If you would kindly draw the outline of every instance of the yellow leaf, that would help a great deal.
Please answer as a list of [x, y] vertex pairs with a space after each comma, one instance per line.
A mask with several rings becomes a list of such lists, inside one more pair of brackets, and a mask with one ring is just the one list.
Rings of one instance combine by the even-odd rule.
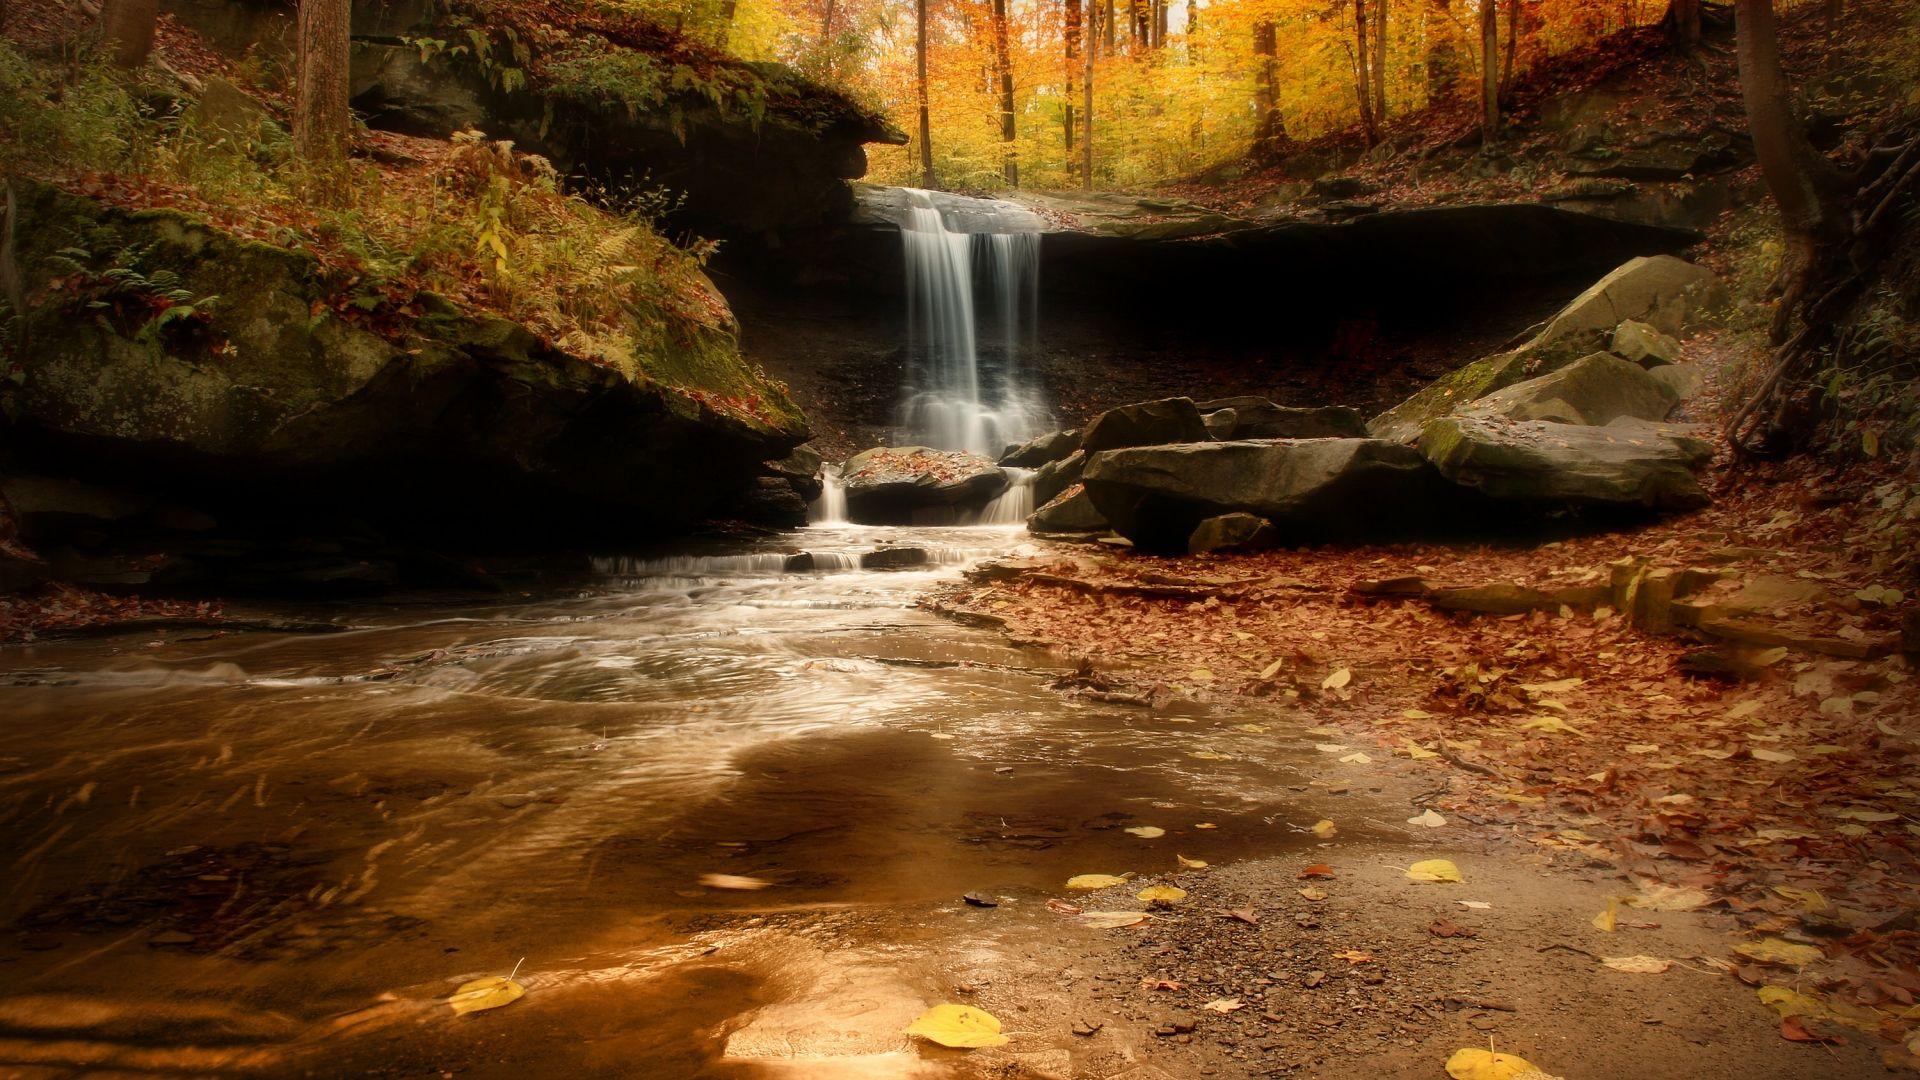
[[1446, 818], [1429, 808], [1420, 815], [1407, 819], [1408, 824], [1432, 828], [1442, 827], [1447, 824]]
[[1775, 763], [1788, 763], [1797, 760], [1796, 755], [1790, 752], [1777, 751], [1765, 748], [1750, 748], [1749, 753], [1754, 759]]
[[1218, 828], [1217, 824], [1209, 822], [1203, 822], [1201, 823], [1196, 823], [1193, 827], [1197, 829], [1201, 829], [1205, 830]]
[[1152, 826], [1139, 826], [1125, 829], [1126, 833], [1149, 839], [1164, 836], [1165, 830], [1161, 828]]
[[492, 976], [463, 983], [447, 1001], [457, 1015], [499, 1008], [519, 999], [525, 992], [524, 987], [509, 977]]
[[1411, 740], [1407, 740], [1396, 752], [1403, 754], [1414, 760], [1423, 760], [1437, 758], [1438, 754], [1419, 745]]
[[1446, 1073], [1454, 1080], [1513, 1080], [1529, 1074], [1544, 1076], [1537, 1068], [1525, 1059], [1509, 1054], [1502, 1054], [1476, 1048], [1465, 1048], [1455, 1052], [1446, 1063]]
[[1631, 973], [1654, 974], [1663, 973], [1672, 967], [1674, 961], [1643, 955], [1635, 955], [1626, 957], [1607, 957], [1602, 959], [1603, 965], [1611, 969]]
[[1798, 967], [1821, 960], [1826, 955], [1818, 947], [1790, 942], [1777, 937], [1767, 937], [1755, 942], [1749, 942], [1734, 946], [1733, 951], [1752, 960]]
[[1408, 719], [1415, 719], [1415, 720], [1431, 718], [1432, 714], [1426, 712], [1417, 708], [1409, 708], [1402, 711], [1402, 716]]
[[1555, 716], [1546, 716], [1542, 715], [1520, 725], [1523, 730], [1537, 730], [1549, 734], [1581, 734], [1579, 729]]
[[1277, 659], [1262, 670], [1258, 678], [1263, 681], [1272, 679], [1284, 667], [1285, 661], [1284, 659]]
[[1433, 859], [1415, 863], [1405, 872], [1408, 878], [1415, 881], [1434, 883], [1459, 883], [1464, 881], [1460, 871], [1451, 861], [1443, 859]]
[[1327, 898], [1329, 894], [1322, 890], [1312, 887], [1297, 889], [1298, 894], [1305, 899], [1316, 902]]
[[1137, 898], [1143, 901], [1162, 903], [1173, 903], [1184, 899], [1187, 895], [1186, 891], [1175, 886], [1155, 885], [1142, 890], [1136, 894]]
[[1331, 674], [1322, 682], [1322, 689], [1335, 690], [1345, 687], [1351, 682], [1352, 676], [1351, 668], [1342, 667]]
[[1617, 931], [1619, 901], [1617, 897], [1610, 897], [1605, 910], [1594, 917], [1591, 921], [1593, 926], [1603, 932], [1612, 933]]
[[1803, 889], [1786, 886], [1774, 886], [1772, 891], [1778, 895], [1795, 903], [1800, 909], [1809, 914], [1824, 914], [1832, 910], [1832, 904], [1817, 890]]
[[1190, 869], [1200, 869], [1207, 868], [1209, 864], [1205, 860], [1191, 859], [1177, 853], [1176, 857], [1178, 864], [1182, 867]]
[[1679, 912], [1695, 910], [1712, 902], [1712, 898], [1699, 888], [1662, 885], [1657, 885], [1636, 896], [1627, 898], [1625, 902], [1630, 906], [1650, 910]]
[[1770, 985], [1758, 988], [1757, 995], [1760, 1001], [1783, 1017], [1795, 1015], [1813, 1018], [1825, 1018], [1830, 1015], [1828, 1008], [1820, 1000], [1782, 986]]
[[1566, 691], [1582, 685], [1584, 679], [1577, 677], [1571, 677], [1549, 682], [1537, 683], [1521, 683], [1521, 689], [1535, 693], [1557, 693]]
[[1337, 832], [1337, 827], [1332, 821], [1323, 819], [1312, 826], [1309, 831], [1314, 835], [1322, 839], [1332, 838]]
[[1209, 669], [1202, 667], [1193, 668], [1189, 673], [1189, 678], [1194, 681], [1199, 682], [1212, 682], [1215, 678], [1214, 673]]
[[1340, 757], [1337, 760], [1343, 763], [1370, 764], [1372, 760], [1369, 756], [1362, 752], [1354, 752]]
[[984, 1011], [968, 1006], [953, 1004], [940, 1004], [929, 1009], [906, 1028], [906, 1033], [949, 1047], [962, 1048], [994, 1047], [1006, 1044], [1010, 1040], [1001, 1033], [1001, 1021]]
[[1085, 924], [1096, 929], [1110, 929], [1127, 928], [1143, 924], [1149, 917], [1145, 912], [1131, 911], [1095, 911], [1083, 913], [1079, 918]]
[[1220, 998], [1205, 1003], [1201, 1008], [1218, 1013], [1225, 1014], [1244, 1008], [1243, 1002], [1236, 998]]
[[1103, 874], [1089, 874], [1076, 876], [1067, 880], [1066, 887], [1072, 889], [1090, 890], [1110, 887], [1123, 884], [1125, 879], [1111, 875]]

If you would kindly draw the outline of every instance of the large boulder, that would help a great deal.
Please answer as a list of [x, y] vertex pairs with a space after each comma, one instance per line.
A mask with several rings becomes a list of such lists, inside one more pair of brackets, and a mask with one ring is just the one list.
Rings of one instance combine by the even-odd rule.
[[1080, 449], [1081, 429], [1069, 429], [1045, 434], [1027, 442], [1010, 448], [997, 461], [1003, 467], [1038, 468], [1063, 459]]
[[1197, 406], [1212, 437], [1220, 441], [1250, 439], [1367, 437], [1365, 420], [1356, 410], [1340, 406], [1311, 407], [1307, 408], [1281, 406], [1265, 398], [1244, 396], [1201, 402]]
[[[668, 535], [695, 524], [805, 438], [803, 422], [783, 390], [742, 361], [730, 323], [624, 325], [629, 352], [618, 360], [577, 356], [521, 323], [423, 291], [364, 313], [335, 271], [305, 252], [252, 240], [173, 210], [124, 211], [46, 186], [16, 181], [20, 215], [18, 263], [30, 300], [27, 330], [33, 345], [0, 386], [5, 448], [18, 472], [116, 485], [211, 512], [223, 525], [252, 518], [266, 527], [298, 515], [306, 535], [333, 535], [359, 521], [391, 535], [469, 547]], [[85, 309], [72, 290], [74, 237], [88, 237], [91, 264], [170, 274], [195, 302], [189, 316], [160, 324]], [[709, 291], [710, 311], [726, 312], [718, 293]]]
[[1211, 437], [1200, 411], [1191, 398], [1179, 397], [1125, 405], [1103, 412], [1086, 426], [1080, 448], [1089, 453], [1125, 447], [1208, 441]]
[[1514, 383], [1551, 372], [1608, 345], [1613, 330], [1626, 320], [1643, 321], [1662, 333], [1675, 336], [1726, 302], [1726, 291], [1712, 271], [1669, 255], [1633, 258], [1583, 292], [1518, 347], [1479, 359], [1435, 381], [1401, 404], [1371, 419], [1367, 428], [1374, 437], [1401, 442], [1415, 441], [1429, 422]]
[[1033, 495], [1036, 505], [1043, 505], [1052, 500], [1069, 487], [1079, 483], [1087, 457], [1085, 451], [1076, 450], [1063, 459], [1049, 463], [1039, 468], [1033, 478]]
[[849, 520], [866, 524], [951, 523], [964, 510], [981, 508], [1010, 484], [1007, 472], [982, 456], [918, 446], [873, 448], [847, 460], [842, 473]]
[[1107, 533], [1110, 525], [1093, 504], [1081, 485], [1075, 484], [1036, 510], [1028, 519], [1028, 531], [1040, 535], [1095, 535]]
[[1515, 384], [1484, 397], [1460, 410], [1458, 415], [1516, 420], [1549, 420], [1567, 424], [1604, 425], [1622, 417], [1655, 422], [1664, 420], [1679, 400], [1678, 394], [1637, 364], [1605, 352], [1597, 352], [1549, 374]]
[[1265, 519], [1275, 527], [1275, 541], [1290, 543], [1363, 538], [1418, 532], [1437, 524], [1459, 497], [1416, 449], [1372, 438], [1244, 441], [1127, 448], [1092, 454], [1082, 479], [1093, 504], [1118, 532], [1146, 551], [1184, 551], [1195, 529], [1206, 519], [1241, 511]]
[[1604, 506], [1661, 510], [1695, 509], [1710, 502], [1694, 472], [1712, 458], [1712, 445], [1681, 427], [1628, 420], [1603, 427], [1458, 416], [1433, 420], [1420, 437], [1421, 450], [1446, 479], [1501, 501], [1554, 506]]
[[1609, 345], [1609, 352], [1647, 368], [1678, 363], [1681, 359], [1681, 346], [1678, 340], [1646, 323], [1635, 320], [1625, 320], [1613, 331]]
[[1190, 534], [1187, 545], [1188, 555], [1259, 550], [1274, 546], [1278, 540], [1277, 531], [1264, 519], [1241, 511], [1204, 519]]

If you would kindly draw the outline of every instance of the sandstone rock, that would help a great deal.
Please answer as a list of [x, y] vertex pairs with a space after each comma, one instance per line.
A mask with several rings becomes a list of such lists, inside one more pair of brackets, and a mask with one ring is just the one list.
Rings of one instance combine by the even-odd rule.
[[1638, 365], [1605, 352], [1596, 352], [1549, 374], [1518, 383], [1488, 395], [1459, 410], [1457, 415], [1514, 420], [1545, 420], [1568, 424], [1604, 425], [1622, 417], [1655, 422], [1663, 420], [1679, 401], [1668, 388]]
[[1008, 473], [982, 456], [918, 446], [874, 448], [852, 457], [843, 465], [843, 481], [850, 520], [872, 524], [896, 524], [914, 521], [917, 511], [982, 506], [1009, 485]]
[[1406, 401], [1372, 419], [1367, 426], [1373, 437], [1403, 442], [1417, 440], [1429, 421], [1452, 413], [1486, 395], [1523, 380], [1556, 370], [1608, 344], [1613, 330], [1625, 320], [1642, 321], [1663, 333], [1674, 335], [1726, 303], [1726, 291], [1712, 272], [1674, 257], [1663, 256], [1633, 258], [1579, 295], [1519, 347], [1479, 359], [1435, 381]]
[[1367, 437], [1365, 420], [1356, 410], [1339, 406], [1308, 408], [1285, 407], [1259, 397], [1237, 397], [1198, 403], [1197, 408], [1203, 413], [1208, 432], [1217, 440], [1295, 438], [1338, 438]]
[[1369, 438], [1251, 441], [1134, 447], [1092, 454], [1082, 480], [1094, 504], [1120, 534], [1149, 550], [1182, 551], [1202, 520], [1239, 511], [1268, 520], [1276, 531], [1276, 541], [1288, 543], [1404, 534], [1432, 527], [1451, 510], [1473, 500], [1447, 485], [1415, 449]]
[[1448, 416], [1431, 422], [1421, 437], [1421, 449], [1445, 478], [1499, 500], [1539, 504], [1638, 507], [1659, 510], [1696, 509], [1709, 501], [1693, 473], [1711, 458], [1711, 445], [1675, 426], [1625, 422], [1605, 427]]
[[1042, 506], [1051, 501], [1067, 488], [1079, 483], [1087, 457], [1084, 451], [1076, 449], [1064, 459], [1048, 463], [1037, 470], [1033, 479], [1033, 498], [1036, 506]]
[[1689, 401], [1698, 395], [1705, 387], [1705, 376], [1696, 365], [1685, 363], [1659, 365], [1648, 370], [1649, 376], [1662, 385], [1679, 402]]
[[1080, 448], [1089, 454], [1116, 448], [1179, 443], [1205, 442], [1211, 439], [1201, 414], [1191, 399], [1182, 397], [1124, 405], [1104, 412], [1087, 425]]
[[1647, 368], [1676, 364], [1681, 361], [1682, 349], [1678, 340], [1643, 322], [1628, 319], [1615, 328], [1608, 347], [1608, 352]]
[[1050, 433], [1010, 448], [1001, 456], [997, 463], [1004, 467], [1039, 468], [1066, 458], [1080, 449], [1081, 429], [1070, 429]]
[[1043, 535], [1082, 535], [1106, 533], [1110, 527], [1079, 483], [1075, 484], [1041, 507], [1028, 520], [1028, 531]]
[[1246, 551], [1257, 550], [1275, 546], [1279, 535], [1268, 522], [1251, 514], [1236, 512], [1205, 519], [1196, 526], [1188, 539], [1187, 550], [1191, 556], [1215, 552]]
[[860, 558], [861, 569], [894, 569], [922, 565], [928, 561], [928, 554], [925, 549], [918, 547], [888, 547], [864, 553]]

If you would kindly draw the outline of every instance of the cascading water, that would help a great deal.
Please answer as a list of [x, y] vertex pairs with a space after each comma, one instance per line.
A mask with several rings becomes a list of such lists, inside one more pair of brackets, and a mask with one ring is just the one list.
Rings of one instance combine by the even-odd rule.
[[[909, 441], [941, 449], [969, 451], [995, 458], [1008, 446], [1043, 431], [1048, 419], [1019, 379], [1019, 361], [1037, 322], [1040, 233], [1030, 229], [978, 232], [951, 231], [932, 193], [905, 188], [908, 203], [901, 226], [908, 307], [910, 345], [913, 357], [901, 421]], [[986, 296], [998, 328], [993, 345], [997, 364], [983, 364], [975, 301], [976, 287]], [[990, 211], [1001, 204], [980, 202], [991, 225], [997, 223]]]
[[1035, 470], [1010, 467], [1006, 469], [1009, 476], [1009, 486], [982, 509], [977, 523], [983, 525], [1023, 525], [1034, 510], [1033, 483]]
[[821, 473], [822, 490], [820, 495], [808, 505], [808, 521], [809, 525], [834, 526], [846, 524], [847, 507], [843, 477], [839, 467], [831, 464], [823, 466]]

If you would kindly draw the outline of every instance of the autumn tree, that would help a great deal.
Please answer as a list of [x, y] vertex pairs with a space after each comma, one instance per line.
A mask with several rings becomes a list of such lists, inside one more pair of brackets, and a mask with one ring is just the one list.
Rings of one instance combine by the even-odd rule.
[[[1387, 118], [1386, 85], [1389, 0], [1373, 0], [1374, 11], [1373, 26], [1373, 54], [1370, 66], [1372, 77], [1372, 111], [1376, 126], [1385, 124]], [[1357, 4], [1366, 0], [1356, 0]]]
[[1370, 49], [1367, 0], [1353, 0], [1355, 42], [1351, 50], [1353, 70], [1359, 113], [1366, 142], [1370, 146], [1378, 141], [1377, 120], [1373, 103], [1371, 67], [1373, 54]]
[[[1484, 144], [1491, 145], [1499, 141], [1500, 101], [1498, 13], [1495, 0], [1479, 0], [1479, 19], [1482, 59], [1482, 138]], [[1511, 5], [1519, 0], [1507, 0]]]
[[1252, 153], [1256, 160], [1270, 162], [1276, 158], [1286, 135], [1278, 105], [1277, 66], [1277, 26], [1271, 19], [1264, 19], [1254, 25], [1255, 81], [1256, 122]]
[[105, 0], [100, 12], [100, 27], [102, 46], [110, 62], [119, 67], [132, 68], [144, 65], [151, 54], [155, 38], [158, 9], [157, 0]]
[[[1083, 92], [1082, 177], [1084, 188], [1089, 191], [1093, 190], [1094, 140], [1095, 125], [1094, 102], [1094, 80], [1095, 42], [1101, 26], [1102, 13], [1095, 0], [1087, 0], [1086, 19], [1087, 46], [1084, 50], [1084, 63], [1082, 84]], [[1106, 0], [1107, 6], [1105, 17], [1111, 19], [1111, 0]]]
[[1663, 21], [1670, 42], [1681, 51], [1692, 51], [1701, 44], [1702, 34], [1701, 0], [1670, 0]]
[[351, 0], [300, 0], [297, 15], [297, 67], [293, 133], [296, 150], [308, 162], [323, 165], [338, 163], [346, 157], [352, 127], [348, 101]]
[[1000, 127], [1005, 156], [1004, 173], [1009, 186], [1018, 186], [1017, 135], [1013, 79], [1008, 34], [1007, 0], [992, 0], [993, 59], [998, 93]]
[[1075, 105], [1074, 97], [1080, 57], [1082, 26], [1080, 0], [1063, 0], [1063, 46], [1065, 65], [1062, 115], [1063, 129], [1063, 140], [1068, 176], [1072, 179], [1075, 157]]
[[927, 26], [927, 0], [916, 0], [916, 40], [918, 135], [923, 188], [931, 189], [936, 187], [931, 144], [927, 47], [928, 43]]
[[1426, 46], [1425, 73], [1427, 96], [1430, 101], [1450, 100], [1459, 90], [1462, 70], [1458, 47], [1452, 32], [1453, 16], [1453, 0], [1429, 0], [1422, 28]]

